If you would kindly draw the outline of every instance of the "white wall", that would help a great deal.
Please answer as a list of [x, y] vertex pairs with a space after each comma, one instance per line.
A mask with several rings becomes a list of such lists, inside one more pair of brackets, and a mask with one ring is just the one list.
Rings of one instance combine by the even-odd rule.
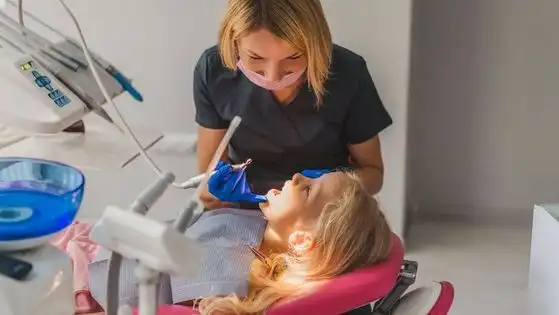
[[336, 42], [361, 54], [366, 58], [370, 71], [384, 103], [396, 123], [381, 135], [383, 155], [386, 165], [385, 183], [380, 196], [380, 201], [395, 232], [401, 235], [403, 234], [405, 215], [405, 195], [407, 131], [409, 64], [411, 13], [411, 0], [392, 1], [382, 0], [351, 0], [351, 6], [345, 2], [337, 0], [322, 0]]
[[417, 206], [425, 215], [458, 214], [468, 218], [488, 218], [518, 221], [528, 218], [535, 203], [559, 200], [559, 146], [556, 138], [559, 133], [558, 117], [559, 79], [559, 2], [551, 0], [456, 0], [452, 1], [422, 0], [415, 3], [414, 12], [410, 106], [409, 200], [412, 207]]
[[[145, 95], [145, 104], [137, 104], [124, 99], [119, 101], [129, 119], [142, 126], [167, 131], [191, 132], [195, 130], [191, 89], [192, 70], [202, 50], [215, 43], [219, 21], [225, 8], [226, 0], [88, 0], [67, 0], [81, 22], [91, 49], [101, 54], [132, 77], [136, 85]], [[356, 51], [366, 58], [381, 95], [396, 124], [383, 134], [383, 147], [387, 170], [385, 187], [381, 199], [393, 227], [401, 235], [404, 215], [404, 191], [408, 76], [409, 34], [411, 10], [411, 0], [392, 1], [382, 0], [352, 0], [350, 5], [340, 0], [324, 0], [324, 4], [336, 42]], [[72, 35], [76, 34], [69, 20], [54, 0], [25, 0], [29, 10]], [[173, 168], [185, 167], [178, 164]]]

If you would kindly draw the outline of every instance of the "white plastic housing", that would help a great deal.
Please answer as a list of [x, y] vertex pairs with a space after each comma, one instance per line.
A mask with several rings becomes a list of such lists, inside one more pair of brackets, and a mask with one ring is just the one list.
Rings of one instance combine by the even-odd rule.
[[[48, 91], [43, 87], [38, 86], [19, 66], [33, 59], [10, 49], [0, 49], [0, 94], [3, 98], [0, 102], [0, 124], [14, 127], [34, 133], [58, 133], [81, 119], [88, 111], [85, 104], [62, 84], [57, 80], [55, 76], [36, 62], [32, 64], [42, 76], [48, 77], [52, 86], [52, 91]], [[61, 90], [70, 100], [69, 104], [58, 106], [47, 95], [55, 90]]]
[[73, 286], [73, 275], [71, 262], [67, 255], [51, 245], [45, 245], [33, 250], [17, 255], [16, 257], [33, 264], [33, 269], [30, 275], [23, 281], [17, 281], [7, 277], [0, 276], [0, 314], [5, 315], [74, 315], [75, 309]]
[[197, 244], [176, 230], [172, 226], [129, 211], [123, 210], [113, 206], [108, 206], [105, 211], [100, 221], [95, 224], [91, 232], [90, 238], [105, 248], [119, 253], [124, 257], [130, 259], [136, 259], [148, 267], [161, 272], [178, 274], [188, 276], [196, 273], [200, 262], [197, 254], [198, 248]]

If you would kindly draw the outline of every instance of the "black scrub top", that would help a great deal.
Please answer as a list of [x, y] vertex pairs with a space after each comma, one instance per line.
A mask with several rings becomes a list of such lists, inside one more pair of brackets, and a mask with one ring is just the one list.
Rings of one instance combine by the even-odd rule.
[[234, 116], [239, 115], [243, 120], [233, 137], [229, 147], [229, 160], [233, 163], [241, 163], [250, 158], [254, 161], [247, 169], [247, 178], [254, 192], [264, 194], [271, 188], [281, 188], [285, 180], [291, 179], [294, 174], [303, 170], [324, 168], [333, 169], [350, 167], [348, 145], [361, 143], [372, 138], [392, 124], [392, 120], [382, 103], [363, 58], [355, 53], [340, 46], [334, 45], [330, 75], [325, 84], [327, 93], [319, 107], [312, 89], [306, 85], [301, 88], [297, 96], [291, 103], [283, 105], [276, 101], [271, 92], [253, 84], [239, 71], [231, 71], [222, 65], [217, 45], [204, 51], [195, 68], [194, 75], [194, 99], [196, 111], [196, 122], [203, 127], [213, 129], [226, 129]]

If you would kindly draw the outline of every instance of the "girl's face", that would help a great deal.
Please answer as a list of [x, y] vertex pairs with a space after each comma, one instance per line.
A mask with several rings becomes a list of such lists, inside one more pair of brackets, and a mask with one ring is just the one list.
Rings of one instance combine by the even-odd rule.
[[268, 202], [260, 204], [261, 209], [271, 225], [282, 227], [291, 227], [297, 223], [307, 226], [314, 226], [321, 214], [327, 203], [341, 196], [344, 178], [344, 174], [335, 172], [326, 174], [316, 179], [312, 179], [305, 177], [300, 174], [295, 174], [291, 180], [286, 181], [281, 190], [272, 189], [267, 193]]
[[297, 72], [306, 67], [307, 62], [304, 53], [296, 49], [287, 42], [271, 33], [269, 30], [263, 28], [250, 33], [239, 40], [239, 56], [245, 66], [249, 69], [265, 77], [271, 81], [279, 81], [287, 75]]

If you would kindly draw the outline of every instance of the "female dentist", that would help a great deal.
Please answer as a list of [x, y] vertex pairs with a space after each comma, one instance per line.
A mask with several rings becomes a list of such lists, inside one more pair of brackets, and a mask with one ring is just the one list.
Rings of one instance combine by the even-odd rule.
[[[198, 131], [198, 170], [205, 172], [233, 116], [240, 115], [243, 119], [222, 159], [237, 165], [250, 158], [253, 162], [246, 170], [247, 179], [254, 193], [265, 194], [270, 188], [279, 188], [295, 173], [310, 169], [355, 168], [370, 193], [375, 194], [381, 189], [383, 181], [383, 166], [379, 133], [392, 124], [392, 120], [382, 103], [363, 58], [350, 50], [332, 43], [331, 33], [319, 0], [230, 0], [220, 28], [218, 45], [205, 50], [197, 62], [194, 73], [194, 98]], [[212, 209], [225, 205], [206, 191], [201, 198], [206, 208]]]

